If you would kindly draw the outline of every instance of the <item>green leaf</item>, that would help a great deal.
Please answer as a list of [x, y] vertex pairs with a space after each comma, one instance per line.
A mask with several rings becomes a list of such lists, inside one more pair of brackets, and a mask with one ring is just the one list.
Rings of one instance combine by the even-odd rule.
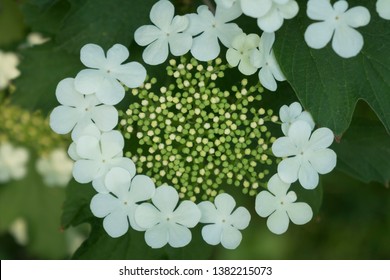
[[62, 49], [78, 55], [82, 46], [88, 43], [94, 43], [100, 45], [106, 50], [117, 43], [129, 46], [133, 39], [133, 35], [136, 29], [149, 21], [149, 13], [151, 6], [157, 1], [153, 0], [114, 0], [110, 1], [104, 0], [69, 0], [72, 5], [72, 9], [69, 15], [66, 19], [56, 39]]
[[380, 122], [373, 120], [365, 120], [361, 119], [352, 122], [351, 126], [344, 136], [341, 138], [340, 142], [333, 145], [334, 150], [337, 154], [338, 159], [337, 168], [346, 173], [364, 182], [368, 183], [374, 181], [379, 182], [388, 186], [390, 178], [390, 137], [386, 132]]
[[[298, 16], [292, 20], [287, 20], [281, 30], [277, 32], [274, 49], [276, 56], [283, 71], [306, 110], [310, 111], [318, 125], [329, 127], [338, 135], [342, 134], [350, 124], [355, 106], [359, 99], [363, 99], [371, 106], [385, 126], [387, 131], [390, 132], [390, 42], [390, 22], [379, 17], [375, 9], [375, 1], [366, 1], [362, 4], [371, 10], [371, 20], [368, 26], [356, 29], [364, 36], [364, 46], [360, 54], [354, 58], [346, 59], [339, 57], [333, 50], [330, 44], [319, 50], [309, 48], [304, 39], [304, 33], [309, 24], [314, 23], [306, 15], [306, 7], [302, 5]], [[363, 1], [349, 1], [350, 7], [361, 5]]]
[[65, 236], [60, 229], [59, 219], [61, 214], [61, 208], [65, 195], [64, 189], [60, 188], [50, 188], [44, 185], [40, 176], [35, 170], [35, 159], [31, 159], [30, 162], [27, 176], [19, 181], [12, 181], [4, 185], [0, 185], [0, 211], [1, 215], [0, 224], [0, 231], [6, 231], [14, 220], [21, 217], [26, 220], [28, 227], [28, 235], [29, 241], [27, 247], [30, 254], [45, 258], [55, 259], [62, 258], [67, 255]]
[[25, 27], [23, 23], [23, 18], [16, 1], [6, 0], [2, 0], [0, 3], [0, 46], [2, 46], [14, 43], [16, 41], [21, 40], [24, 36], [24, 31]]
[[27, 49], [22, 52], [23, 58], [19, 67], [21, 74], [19, 78], [15, 80], [16, 91], [12, 97], [14, 103], [28, 109], [33, 110], [39, 109], [46, 113], [50, 111], [55, 107], [59, 105], [55, 95], [55, 90], [59, 81], [67, 77], [74, 77], [82, 67], [78, 56], [69, 54], [54, 47], [52, 43], [48, 43], [37, 47]]

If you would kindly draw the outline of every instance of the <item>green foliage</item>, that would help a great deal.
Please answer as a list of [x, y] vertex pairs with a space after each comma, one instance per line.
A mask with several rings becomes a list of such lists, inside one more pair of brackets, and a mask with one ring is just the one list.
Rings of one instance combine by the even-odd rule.
[[[367, 26], [358, 29], [364, 37], [364, 46], [362, 52], [354, 58], [346, 59], [339, 57], [328, 44], [326, 48], [318, 50], [309, 48], [304, 40], [304, 33], [308, 25], [314, 22], [307, 17], [305, 8], [302, 6], [296, 19], [286, 21], [281, 30], [276, 33], [275, 53], [282, 69], [304, 107], [312, 114], [316, 122], [321, 126], [330, 127], [338, 136], [347, 130], [350, 124], [355, 105], [359, 99], [365, 100], [374, 110], [387, 129], [390, 133], [390, 112], [388, 108], [390, 101], [390, 21], [386, 21], [379, 17], [375, 11], [375, 1], [368, 1], [363, 4], [371, 10], [371, 21]], [[361, 1], [349, 1], [350, 6], [361, 5]]]
[[367, 120], [362, 119], [353, 121], [348, 131], [341, 139], [339, 144], [335, 144], [333, 147], [338, 156], [338, 168], [354, 177], [367, 183], [373, 181], [379, 182], [388, 186], [390, 178], [390, 139], [380, 122], [373, 120]]
[[16, 1], [8, 0], [1, 0], [0, 3], [0, 46], [2, 46], [14, 43], [14, 42], [22, 39], [24, 35], [25, 27], [23, 23], [23, 19], [22, 15], [19, 10]]

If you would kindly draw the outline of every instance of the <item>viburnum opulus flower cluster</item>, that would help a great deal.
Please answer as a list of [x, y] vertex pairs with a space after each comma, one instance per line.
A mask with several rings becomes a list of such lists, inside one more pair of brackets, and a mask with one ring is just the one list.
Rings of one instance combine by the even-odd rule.
[[[81, 49], [80, 59], [86, 67], [74, 78], [66, 78], [58, 84], [56, 94], [60, 105], [51, 113], [51, 128], [61, 134], [71, 133], [73, 142], [67, 151], [74, 161], [73, 176], [79, 183], [91, 183], [97, 193], [90, 203], [92, 213], [103, 220], [104, 229], [112, 237], [123, 236], [128, 230], [145, 231], [145, 242], [154, 249], [168, 245], [181, 248], [192, 240], [191, 229], [201, 223], [203, 240], [212, 245], [222, 244], [225, 248], [234, 249], [240, 244], [242, 237], [241, 231], [247, 227], [251, 218], [248, 210], [241, 206], [236, 207], [235, 198], [229, 193], [232, 187], [241, 188], [243, 193], [255, 196], [255, 210], [260, 217], [268, 217], [267, 226], [273, 233], [280, 234], [286, 231], [290, 222], [301, 225], [310, 221], [314, 215], [310, 205], [302, 200], [289, 187], [297, 181], [304, 189], [311, 190], [319, 186], [319, 175], [331, 172], [336, 164], [336, 154], [329, 148], [334, 138], [333, 132], [327, 128], [315, 128], [314, 119], [296, 102], [281, 107], [277, 117], [264, 100], [265, 90], [278, 91], [277, 83], [286, 80], [273, 51], [278, 31], [286, 20], [292, 20], [300, 10], [297, 0], [217, 0], [215, 11], [202, 4], [193, 14], [175, 15], [175, 7], [169, 0], [160, 0], [153, 5], [149, 15], [151, 23], [138, 28], [134, 35], [135, 42], [143, 48], [142, 59], [147, 64], [154, 66], [168, 61], [166, 81], [158, 81], [153, 77], [146, 77], [146, 68], [137, 62], [126, 62], [129, 56], [128, 48], [117, 43], [105, 53], [98, 45], [88, 44]], [[369, 24], [370, 14], [366, 8], [359, 6], [348, 9], [348, 1], [309, 0], [306, 6], [306, 15], [315, 22], [307, 26], [304, 39], [310, 48], [321, 49], [332, 40], [332, 48], [342, 58], [354, 57], [359, 54], [364, 44], [363, 36], [355, 29]], [[260, 33], [248, 34], [234, 21], [241, 16], [256, 18]], [[226, 86], [225, 74], [235, 66], [242, 75], [249, 76], [258, 73], [258, 83], [244, 77], [237, 78], [237, 83]], [[386, 19], [388, 12], [388, 3], [380, 0], [376, 4], [379, 15]], [[125, 110], [118, 112], [115, 106], [125, 98], [128, 104]], [[274, 125], [281, 124], [281, 130], [275, 132]], [[170, 56], [181, 57], [174, 60]], [[285, 135], [277, 138], [278, 133]]]

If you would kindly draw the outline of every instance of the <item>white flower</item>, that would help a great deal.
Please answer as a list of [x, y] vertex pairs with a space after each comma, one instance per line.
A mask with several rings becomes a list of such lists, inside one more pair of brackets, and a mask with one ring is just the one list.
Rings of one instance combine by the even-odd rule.
[[310, 126], [312, 131], [314, 128], [315, 124], [313, 119], [310, 113], [306, 111], [302, 111], [302, 106], [297, 102], [293, 102], [290, 106], [284, 105], [280, 108], [279, 115], [282, 122], [281, 128], [285, 136], [286, 135], [287, 135], [289, 129], [292, 123], [298, 120], [306, 121]]
[[239, 0], [215, 0], [216, 4], [219, 5], [220, 5], [226, 8], [231, 8], [235, 3], [241, 1]]
[[139, 202], [149, 200], [153, 195], [155, 191], [155, 186], [151, 178], [144, 175], [138, 175], [130, 174], [127, 170], [117, 167], [113, 167], [107, 174], [105, 178], [105, 185], [110, 193], [103, 194], [101, 193], [97, 194], [92, 198], [90, 206], [92, 212], [96, 217], [103, 218], [103, 227], [110, 236], [115, 238], [121, 236], [127, 232], [129, 227], [129, 221], [131, 227], [136, 230], [143, 230], [135, 223], [134, 214]]
[[257, 22], [259, 27], [264, 31], [270, 33], [276, 31], [283, 25], [284, 19], [290, 19], [296, 16], [299, 10], [299, 7], [296, 1], [292, 0], [241, 0], [241, 6], [243, 13], [247, 15], [258, 19]]
[[376, 11], [378, 12], [379, 16], [383, 18], [383, 19], [390, 20], [390, 0], [377, 0], [376, 5]]
[[142, 46], [148, 46], [143, 53], [143, 60], [150, 65], [155, 65], [163, 63], [167, 58], [170, 51], [173, 55], [178, 56], [183, 55], [190, 50], [192, 42], [192, 37], [189, 33], [185, 32], [189, 24], [189, 19], [185, 16], [174, 16], [174, 5], [169, 1], [161, 0], [154, 4], [150, 12], [150, 19], [156, 25], [148, 25], [142, 26], [135, 31], [134, 38], [137, 43]]
[[245, 75], [251, 75], [255, 73], [258, 69], [257, 67], [253, 66], [250, 60], [250, 55], [252, 50], [256, 49], [258, 46], [260, 41], [260, 37], [256, 34], [251, 34], [247, 35], [243, 33], [234, 38], [231, 49], [230, 47], [226, 54], [226, 58], [229, 64], [234, 67], [238, 66], [239, 71]]
[[309, 0], [307, 7], [307, 14], [310, 19], [322, 21], [309, 25], [305, 32], [304, 37], [307, 45], [315, 49], [320, 49], [326, 46], [332, 38], [332, 48], [338, 55], [344, 58], [349, 58], [357, 55], [362, 48], [364, 43], [362, 35], [357, 31], [354, 28], [367, 25], [370, 20], [370, 12], [364, 7], [360, 6], [352, 8], [348, 10], [348, 3], [345, 1], [337, 1], [332, 7], [329, 0]]
[[36, 167], [39, 174], [40, 173], [43, 178], [44, 183], [48, 186], [60, 186], [65, 187], [69, 182], [72, 177], [73, 161], [69, 159], [65, 151], [61, 149], [54, 149], [49, 155], [39, 158], [36, 163]]
[[80, 92], [89, 95], [94, 93], [101, 103], [109, 105], [114, 105], [120, 102], [124, 97], [125, 90], [124, 89], [120, 82], [121, 82], [130, 88], [138, 87], [143, 83], [146, 77], [146, 70], [142, 65], [136, 62], [130, 62], [125, 64], [121, 64], [129, 57], [129, 51], [124, 45], [116, 44], [107, 51], [107, 58], [105, 55], [103, 50], [100, 46], [93, 44], [88, 44], [83, 46], [80, 53], [81, 62], [86, 66], [94, 69], [85, 69], [79, 72], [75, 79], [75, 88]]
[[18, 69], [17, 68], [18, 63], [19, 65], [19, 60], [15, 53], [5, 53], [0, 50], [0, 90], [5, 89], [8, 85], [10, 81], [10, 80], [14, 79], [20, 75], [20, 73]]
[[202, 235], [204, 240], [211, 245], [216, 245], [220, 243], [227, 249], [236, 249], [242, 240], [242, 233], [238, 230], [243, 230], [249, 225], [250, 217], [249, 211], [245, 207], [240, 207], [235, 210], [234, 209], [236, 205], [234, 198], [228, 194], [224, 193], [215, 197], [215, 205], [209, 201], [205, 201], [198, 204], [198, 206], [202, 214], [200, 222], [208, 224], [202, 228]]
[[125, 169], [133, 176], [135, 175], [136, 171], [135, 166], [131, 159], [123, 157], [123, 153], [124, 141], [123, 137], [119, 131], [109, 131], [111, 132], [102, 133], [100, 139], [89, 135], [81, 136], [75, 143], [75, 148], [77, 155], [79, 158], [75, 163], [73, 169], [73, 176], [78, 183], [88, 183], [92, 181], [93, 186], [98, 192], [105, 193], [109, 193], [104, 184], [104, 177], [111, 168], [116, 167], [121, 167]]
[[21, 179], [26, 175], [27, 171], [27, 167], [26, 167], [29, 156], [27, 149], [20, 147], [16, 148], [9, 143], [5, 142], [0, 144], [0, 183], [4, 183], [9, 181], [13, 179], [17, 180]]
[[295, 191], [288, 191], [290, 185], [282, 181], [276, 173], [275, 175], [271, 177], [268, 183], [268, 191], [263, 191], [258, 194], [256, 198], [255, 207], [256, 212], [262, 217], [269, 217], [267, 220], [267, 226], [272, 233], [281, 234], [287, 231], [289, 224], [289, 220], [298, 225], [302, 225], [308, 222], [312, 219], [313, 215], [312, 209], [307, 203], [301, 202], [296, 202], [297, 198]]
[[275, 40], [275, 34], [263, 32], [262, 37], [261, 35], [259, 46], [259, 50], [253, 50], [250, 56], [251, 64], [258, 68], [261, 68], [258, 75], [261, 83], [264, 87], [271, 91], [275, 91], [277, 88], [277, 84], [275, 80], [280, 81], [285, 81], [286, 79], [279, 66], [276, 60], [272, 47]]
[[74, 140], [81, 136], [84, 129], [93, 123], [103, 132], [107, 132], [113, 129], [118, 124], [118, 113], [114, 106], [108, 105], [102, 105], [98, 98], [93, 94], [89, 95], [85, 95], [79, 92], [75, 88], [73, 78], [67, 78], [59, 82], [56, 91], [56, 96], [61, 106], [57, 106], [52, 112], [50, 116], [50, 126], [57, 134], [65, 134], [72, 131], [72, 139]]
[[22, 246], [26, 246], [27, 245], [29, 240], [28, 231], [28, 225], [25, 219], [21, 217], [19, 217], [13, 221], [8, 230], [9, 232], [14, 238], [16, 242], [17, 243]]
[[320, 128], [316, 130], [311, 134], [311, 127], [307, 122], [299, 120], [290, 125], [287, 136], [279, 138], [273, 143], [272, 150], [275, 156], [280, 157], [287, 157], [280, 162], [278, 166], [278, 173], [281, 179], [287, 183], [292, 183], [299, 179], [300, 184], [307, 189], [313, 189], [319, 184], [319, 178], [318, 174], [325, 174], [331, 172], [336, 165], [336, 155], [334, 151], [327, 148], [332, 144], [334, 137], [333, 132], [327, 128]]
[[197, 59], [201, 61], [207, 61], [215, 59], [220, 53], [219, 39], [225, 47], [230, 48], [234, 38], [243, 32], [236, 23], [228, 23], [241, 15], [241, 10], [236, 2], [231, 8], [227, 9], [217, 5], [215, 17], [211, 12], [206, 5], [199, 6], [197, 10], [197, 14], [189, 14], [190, 22], [188, 32], [195, 36], [201, 34], [194, 38], [190, 53]]
[[175, 248], [186, 246], [191, 241], [192, 237], [191, 232], [188, 228], [191, 228], [197, 225], [202, 214], [196, 204], [191, 201], [183, 201], [177, 206], [179, 200], [179, 196], [176, 190], [170, 186], [164, 185], [157, 188], [155, 194], [152, 199], [153, 205], [149, 203], [144, 203], [137, 207], [135, 214], [135, 220], [138, 225], [146, 230], [145, 235], [145, 240], [148, 245], [153, 248], [160, 248], [168, 244]]

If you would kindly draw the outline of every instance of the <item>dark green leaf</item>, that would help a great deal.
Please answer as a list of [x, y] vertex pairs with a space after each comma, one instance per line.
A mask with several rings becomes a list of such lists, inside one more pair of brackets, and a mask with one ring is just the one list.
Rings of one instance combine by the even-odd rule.
[[[390, 112], [388, 108], [390, 101], [390, 22], [379, 17], [375, 11], [375, 1], [367, 1], [362, 4], [371, 10], [371, 21], [367, 27], [358, 28], [364, 37], [364, 47], [360, 54], [354, 58], [344, 59], [338, 56], [328, 43], [326, 48], [318, 50], [309, 48], [304, 40], [304, 33], [308, 25], [314, 22], [309, 19], [306, 14], [306, 8], [303, 4], [296, 19], [286, 21], [283, 27], [276, 35], [275, 52], [281, 67], [303, 105], [313, 116], [318, 125], [329, 127], [338, 135], [343, 133], [349, 126], [356, 103], [360, 99], [364, 99], [371, 106], [385, 126], [388, 132], [390, 131]], [[361, 1], [349, 1], [350, 6], [362, 5]]]
[[157, 1], [153, 0], [114, 0], [110, 1], [104, 0], [70, 0], [72, 7], [72, 11], [66, 19], [58, 35], [57, 39], [62, 49], [78, 55], [82, 46], [88, 43], [95, 43], [101, 46], [106, 50], [117, 43], [129, 46], [133, 39], [133, 34], [138, 27], [149, 22], [149, 13], [151, 6]]
[[16, 1], [8, 0], [2, 0], [0, 3], [0, 46], [2, 46], [14, 43], [14, 42], [22, 39], [24, 35], [24, 31], [25, 27], [24, 27], [22, 14], [20, 12], [18, 5]]
[[367, 183], [374, 181], [387, 185], [389, 184], [390, 176], [390, 137], [386, 132], [380, 122], [372, 120], [355, 120], [349, 129], [338, 144], [334, 144], [333, 147], [338, 157], [337, 167], [341, 170], [358, 179]]
[[12, 98], [15, 103], [25, 108], [33, 110], [39, 109], [46, 113], [59, 105], [55, 95], [55, 90], [59, 81], [67, 77], [74, 77], [82, 67], [78, 56], [69, 54], [63, 51], [60, 51], [54, 47], [52, 43], [48, 43], [37, 47], [27, 49], [22, 52], [23, 57], [19, 68], [21, 72], [21, 76], [15, 81], [16, 91]]

